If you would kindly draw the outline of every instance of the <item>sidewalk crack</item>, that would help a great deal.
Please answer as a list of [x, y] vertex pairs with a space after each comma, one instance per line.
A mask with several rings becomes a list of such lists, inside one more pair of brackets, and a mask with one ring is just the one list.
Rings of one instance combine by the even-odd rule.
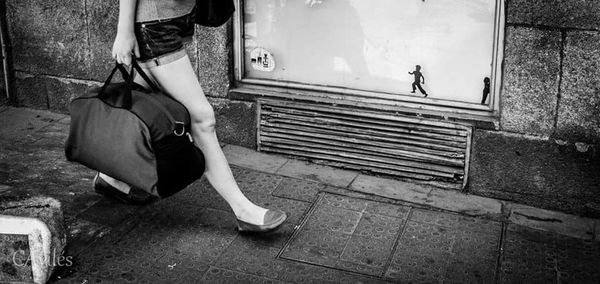
[[562, 223], [563, 221], [559, 219], [553, 218], [543, 218], [529, 215], [518, 212], [513, 212], [513, 214], [525, 217], [525, 218], [536, 221], [549, 222], [558, 223]]

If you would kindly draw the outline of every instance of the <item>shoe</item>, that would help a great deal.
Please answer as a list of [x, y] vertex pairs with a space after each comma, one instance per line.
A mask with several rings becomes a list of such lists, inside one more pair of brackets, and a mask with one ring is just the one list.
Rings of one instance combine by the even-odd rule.
[[428, 94], [426, 93], [425, 92], [424, 97], [428, 97]]
[[129, 194], [124, 193], [111, 185], [99, 176], [99, 173], [97, 173], [93, 180], [93, 184], [94, 190], [98, 193], [118, 201], [122, 203], [134, 205], [146, 205], [152, 203], [158, 199], [154, 196], [149, 194], [140, 189], [135, 188], [131, 188]]
[[238, 230], [241, 232], [262, 233], [271, 231], [279, 227], [287, 218], [286, 213], [280, 210], [269, 210], [264, 214], [264, 220], [263, 225], [258, 225], [245, 222], [241, 220], [237, 219], [238, 226]]

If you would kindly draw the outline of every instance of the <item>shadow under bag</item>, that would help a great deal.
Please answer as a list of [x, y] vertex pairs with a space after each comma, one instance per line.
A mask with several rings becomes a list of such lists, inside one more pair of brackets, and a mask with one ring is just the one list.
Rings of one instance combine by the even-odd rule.
[[[132, 65], [152, 89], [149, 90], [133, 82], [133, 76], [122, 65], [117, 64], [102, 87], [95, 88], [86, 94], [72, 100], [70, 106], [71, 121], [69, 134], [65, 147], [65, 153], [68, 160], [78, 162], [92, 169], [99, 171], [158, 197], [164, 198], [181, 190], [202, 176], [205, 169], [204, 155], [193, 143], [190, 134], [190, 116], [187, 110], [182, 104], [160, 91], [135, 61]], [[126, 82], [112, 83], [112, 77], [118, 69]]]

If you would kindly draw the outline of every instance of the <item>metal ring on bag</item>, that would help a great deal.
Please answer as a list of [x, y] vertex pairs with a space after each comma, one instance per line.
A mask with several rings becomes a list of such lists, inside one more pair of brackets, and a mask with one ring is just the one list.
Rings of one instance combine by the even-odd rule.
[[[185, 134], [185, 123], [181, 122], [175, 122], [176, 126], [173, 132], [176, 136], [181, 136]], [[180, 126], [182, 130], [178, 131], [177, 126]]]

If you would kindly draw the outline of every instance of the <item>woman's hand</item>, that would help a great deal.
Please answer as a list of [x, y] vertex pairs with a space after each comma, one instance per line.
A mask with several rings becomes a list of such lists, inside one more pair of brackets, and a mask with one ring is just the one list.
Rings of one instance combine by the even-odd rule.
[[137, 59], [140, 55], [139, 49], [136, 37], [134, 32], [130, 29], [123, 30], [119, 29], [116, 36], [113, 46], [112, 52], [112, 56], [118, 63], [127, 65], [131, 65], [132, 59], [131, 57], [133, 53]]

